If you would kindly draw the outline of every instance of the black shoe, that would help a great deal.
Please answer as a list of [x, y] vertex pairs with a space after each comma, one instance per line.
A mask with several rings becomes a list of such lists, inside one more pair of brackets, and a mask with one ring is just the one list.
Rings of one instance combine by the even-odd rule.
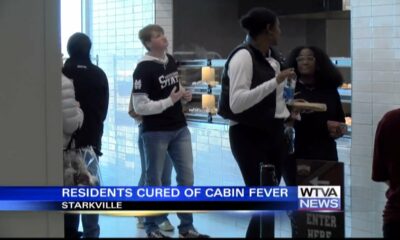
[[210, 236], [203, 234], [201, 234], [194, 229], [192, 229], [184, 233], [179, 233], [179, 237], [182, 238], [210, 238]]
[[155, 231], [152, 231], [149, 233], [147, 235], [148, 238], [170, 238], [169, 236], [165, 235], [158, 230], [153, 230]]

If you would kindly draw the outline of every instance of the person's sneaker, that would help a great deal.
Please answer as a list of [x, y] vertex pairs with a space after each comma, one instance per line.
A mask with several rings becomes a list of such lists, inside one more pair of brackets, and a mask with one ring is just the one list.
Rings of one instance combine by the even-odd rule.
[[144, 218], [142, 217], [138, 217], [138, 221], [136, 226], [137, 226], [138, 229], [144, 229]]
[[194, 230], [190, 230], [184, 233], [179, 233], [179, 238], [210, 238], [210, 236], [197, 232], [197, 230], [193, 229]]
[[148, 239], [149, 238], [170, 238], [169, 236], [165, 235], [158, 230], [155, 230], [150, 232], [147, 234]]
[[162, 223], [158, 225], [159, 227], [162, 231], [166, 231], [171, 232], [169, 231], [174, 231], [174, 227], [167, 218], [166, 220], [162, 222]]

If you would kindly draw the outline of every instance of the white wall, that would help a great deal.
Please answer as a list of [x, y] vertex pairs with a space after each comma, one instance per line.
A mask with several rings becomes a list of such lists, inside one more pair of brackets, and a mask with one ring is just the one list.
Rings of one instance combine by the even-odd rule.
[[172, 0], [155, 0], [155, 23], [163, 27], [166, 36], [169, 42], [168, 52], [171, 54], [173, 53], [173, 5]]
[[382, 237], [382, 211], [386, 200], [384, 195], [386, 188], [384, 183], [374, 183], [371, 179], [373, 145], [376, 125], [385, 112], [400, 107], [400, 69], [400, 46], [398, 42], [400, 35], [400, 0], [351, 0], [351, 36], [353, 65], [352, 78], [353, 83], [352, 116], [352, 148], [351, 152], [352, 212], [352, 237]]
[[[0, 27], [1, 31], [0, 58], [0, 70], [1, 74], [0, 89], [0, 143], [1, 149], [0, 186], [45, 186], [62, 184], [62, 129], [60, 103], [60, 80], [61, 58], [60, 51], [59, 0], [38, 0], [34, 1], [14, 0], [0, 0]], [[38, 212], [9, 213], [0, 212], [0, 237], [63, 237], [63, 223], [61, 214]]]

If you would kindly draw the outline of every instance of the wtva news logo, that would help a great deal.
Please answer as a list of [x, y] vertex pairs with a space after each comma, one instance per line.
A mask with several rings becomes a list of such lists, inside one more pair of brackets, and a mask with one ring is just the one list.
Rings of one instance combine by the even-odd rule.
[[334, 211], [341, 211], [341, 191], [340, 186], [299, 186], [298, 188], [299, 210], [308, 210], [319, 211], [323, 210]]

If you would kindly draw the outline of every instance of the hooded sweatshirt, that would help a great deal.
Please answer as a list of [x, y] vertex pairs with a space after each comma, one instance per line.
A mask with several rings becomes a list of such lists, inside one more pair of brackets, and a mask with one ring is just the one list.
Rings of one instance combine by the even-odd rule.
[[138, 64], [133, 74], [133, 88], [132, 92], [134, 109], [136, 113], [143, 116], [143, 132], [150, 131], [172, 131], [177, 130], [187, 125], [185, 117], [182, 111], [182, 106], [180, 101], [178, 101], [174, 104], [169, 96], [173, 88], [175, 87], [180, 90], [179, 78], [176, 64], [171, 55], [166, 54], [163, 59], [160, 59], [146, 54]]
[[103, 70], [90, 62], [90, 51], [91, 43], [89, 38], [85, 35], [81, 33], [75, 33], [68, 41], [67, 49], [70, 57], [64, 64], [62, 71], [67, 77], [73, 80], [75, 91], [76, 99], [79, 103], [85, 117], [82, 127], [77, 131], [74, 137], [76, 147], [79, 148], [88, 146], [92, 146], [97, 155], [102, 155], [101, 150], [101, 140], [103, 133], [103, 122], [105, 121], [107, 114], [109, 98], [109, 90], [107, 77]]

